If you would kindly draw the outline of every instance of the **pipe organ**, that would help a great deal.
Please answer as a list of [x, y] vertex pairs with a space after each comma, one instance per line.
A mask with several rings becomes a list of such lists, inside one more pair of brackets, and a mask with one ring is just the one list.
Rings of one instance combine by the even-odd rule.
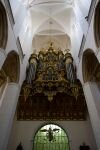
[[26, 78], [24, 82], [23, 83], [21, 91], [19, 98], [19, 100], [17, 112], [17, 116], [18, 120], [28, 120], [26, 119], [33, 120], [44, 120], [48, 119], [55, 120], [61, 119], [66, 120], [74, 120], [72, 119], [79, 120], [84, 120], [86, 117], [86, 107], [85, 100], [83, 92], [82, 87], [79, 81], [76, 77], [76, 75], [73, 63], [73, 59], [70, 53], [68, 51], [65, 55], [61, 50], [55, 50], [51, 45], [48, 50], [44, 51], [40, 51], [38, 55], [34, 54], [31, 55], [29, 59], [29, 66], [26, 74]]

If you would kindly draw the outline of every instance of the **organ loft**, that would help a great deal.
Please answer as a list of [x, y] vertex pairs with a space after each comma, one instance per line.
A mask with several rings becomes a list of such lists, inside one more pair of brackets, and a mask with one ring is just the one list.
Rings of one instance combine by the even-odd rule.
[[19, 100], [17, 108], [17, 119], [20, 120], [85, 120], [87, 111], [86, 106], [85, 99], [82, 88], [81, 84], [77, 78], [76, 74], [75, 67], [71, 53], [69, 53], [69, 49], [65, 54], [60, 50], [57, 50], [53, 48], [52, 43], [49, 48], [45, 51], [41, 51], [37, 54], [32, 53], [29, 59], [29, 64], [28, 68], [26, 72], [26, 78], [23, 83], [19, 98]]

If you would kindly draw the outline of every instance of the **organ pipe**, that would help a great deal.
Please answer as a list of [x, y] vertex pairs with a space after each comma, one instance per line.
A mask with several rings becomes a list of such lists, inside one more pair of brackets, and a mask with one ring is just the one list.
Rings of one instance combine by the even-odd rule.
[[29, 65], [26, 79], [27, 83], [30, 84], [33, 82], [31, 81], [35, 79], [35, 78], [37, 66], [37, 55], [36, 54], [32, 54], [29, 59]]
[[76, 76], [73, 64], [73, 59], [70, 53], [66, 53], [65, 56], [65, 65], [66, 69], [67, 79], [72, 83], [74, 83], [76, 78]]

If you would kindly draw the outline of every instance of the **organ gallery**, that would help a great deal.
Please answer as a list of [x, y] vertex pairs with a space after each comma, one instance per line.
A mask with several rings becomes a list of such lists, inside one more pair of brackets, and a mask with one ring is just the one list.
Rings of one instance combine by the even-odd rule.
[[72, 55], [71, 55], [68, 50], [65, 54], [59, 49], [59, 50], [54, 49], [51, 42], [50, 47], [46, 50], [45, 51], [41, 51], [37, 54], [32, 53], [29, 59], [29, 64], [28, 68], [26, 72], [26, 78], [23, 83], [20, 94], [19, 99], [17, 110], [17, 119], [20, 120], [85, 120], [87, 111], [86, 106], [85, 99], [80, 81], [78, 80], [76, 76], [75, 65], [74, 66]]

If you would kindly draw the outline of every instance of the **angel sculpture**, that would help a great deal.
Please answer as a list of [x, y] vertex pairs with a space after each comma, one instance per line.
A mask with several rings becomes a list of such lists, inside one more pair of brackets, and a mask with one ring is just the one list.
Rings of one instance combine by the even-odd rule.
[[58, 133], [59, 131], [60, 130], [56, 128], [52, 129], [50, 126], [49, 129], [41, 129], [40, 132], [46, 132], [46, 136], [49, 141], [50, 142], [55, 140], [55, 134], [53, 133]]

